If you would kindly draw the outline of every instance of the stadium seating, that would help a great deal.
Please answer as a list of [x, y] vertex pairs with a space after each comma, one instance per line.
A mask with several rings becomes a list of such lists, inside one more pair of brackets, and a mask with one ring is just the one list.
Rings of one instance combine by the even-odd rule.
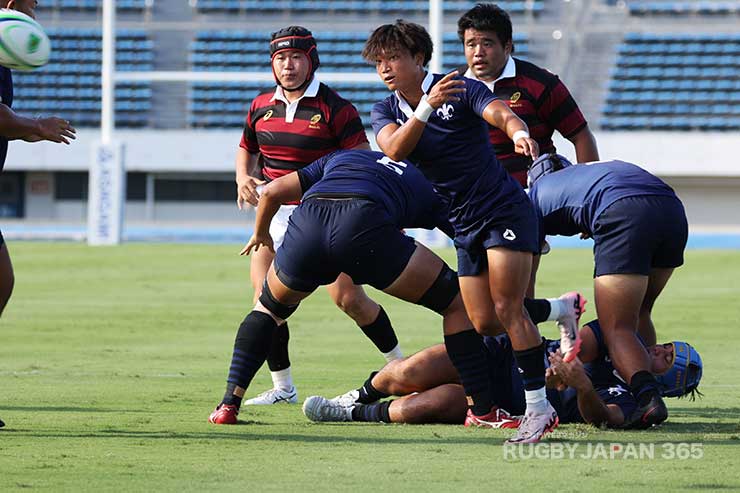
[[[197, 0], [195, 7], [197, 11], [205, 13], [219, 12], [223, 13], [276, 12], [298, 13], [309, 12], [325, 12], [341, 14], [355, 13], [360, 14], [376, 13], [381, 15], [390, 14], [412, 14], [428, 11], [429, 1], [345, 0], [274, 0], [269, 2], [261, 0]], [[513, 15], [524, 14], [530, 12], [534, 15], [540, 14], [544, 7], [544, 0], [522, 1], [503, 0], [496, 3]], [[472, 1], [451, 0], [444, 2], [443, 13], [458, 14], [474, 6], [476, 2]]]
[[[190, 56], [191, 68], [196, 71], [270, 71], [269, 48], [269, 33], [261, 32], [210, 31], [197, 33], [196, 38], [192, 43]], [[249, 103], [261, 89], [275, 86], [270, 83], [209, 83], [193, 83], [189, 97], [190, 109], [188, 123], [194, 127], [222, 127], [243, 126]], [[316, 32], [323, 72], [353, 72], [374, 73], [373, 67], [361, 58], [361, 52], [368, 34], [363, 32]], [[370, 123], [370, 111], [374, 103], [387, 96], [388, 92], [384, 85], [379, 81], [375, 82], [352, 83], [348, 82], [330, 84], [338, 93], [355, 104], [367, 127]], [[451, 70], [465, 65], [461, 44], [455, 33], [444, 33], [445, 70]], [[515, 38], [517, 55], [525, 58], [529, 52], [526, 35], [516, 34]]]
[[619, 57], [610, 82], [601, 128], [611, 130], [740, 130], [740, 34], [628, 34], [618, 48]]
[[[740, 3], [736, 0], [715, 1], [685, 0], [680, 1], [674, 0], [626, 0], [626, 5], [631, 15], [640, 16], [659, 16], [706, 15], [710, 16], [723, 15], [731, 15], [740, 13]], [[616, 4], [618, 0], [609, 0], [608, 3], [612, 4]]]
[[[44, 0], [39, 3], [38, 9], [42, 11], [47, 10], [74, 11], [72, 10], [85, 11], [96, 11], [100, 9], [102, 5], [102, 0]], [[118, 11], [125, 12], [129, 11], [131, 12], [142, 11], [153, 6], [153, 0], [116, 0], [115, 4]]]
[[[93, 29], [49, 29], [49, 33], [54, 49], [50, 63], [41, 69], [30, 73], [14, 72], [15, 87], [14, 109], [22, 113], [45, 115], [59, 115], [71, 121], [76, 127], [98, 126], [100, 122], [100, 109], [101, 31]], [[116, 124], [122, 127], [142, 127], [150, 124], [151, 88], [149, 82], [127, 82], [116, 84]], [[116, 62], [118, 71], [151, 70], [153, 63], [153, 46], [144, 31], [120, 29], [117, 33], [117, 45]]]

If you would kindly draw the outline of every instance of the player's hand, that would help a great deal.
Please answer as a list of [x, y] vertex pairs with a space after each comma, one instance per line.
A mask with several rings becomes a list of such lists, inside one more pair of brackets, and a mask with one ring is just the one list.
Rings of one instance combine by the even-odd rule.
[[76, 139], [76, 130], [71, 125], [69, 121], [56, 117], [49, 117], [36, 119], [37, 127], [35, 134], [43, 140], [59, 143], [69, 144], [69, 141]]
[[538, 145], [536, 141], [530, 137], [520, 137], [515, 144], [515, 152], [531, 157], [532, 160], [536, 160], [539, 155], [539, 149]]
[[593, 387], [586, 373], [582, 363], [578, 357], [577, 357], [567, 364], [563, 359], [562, 355], [559, 351], [554, 353], [550, 353], [549, 358], [551, 368], [555, 374], [559, 376], [563, 383], [578, 390], [586, 390]]
[[272, 239], [269, 234], [265, 235], [260, 235], [255, 232], [246, 244], [239, 253], [241, 256], [248, 255], [253, 251], [251, 250], [257, 251], [261, 247], [267, 247], [274, 255], [274, 244]]
[[265, 184], [266, 182], [250, 176], [247, 177], [237, 182], [237, 205], [240, 210], [243, 209], [244, 204], [247, 203], [256, 207], [258, 204], [259, 199], [258, 186]]
[[455, 70], [446, 75], [433, 86], [427, 96], [426, 102], [433, 108], [438, 108], [447, 102], [461, 100], [455, 95], [466, 92], [465, 81], [460, 79], [453, 79], [460, 73]]
[[33, 143], [38, 142], [44, 140], [41, 136], [34, 134], [30, 135], [28, 135], [22, 138], [22, 140], [26, 142]]
[[546, 387], [548, 388], [555, 389], [561, 391], [565, 390], [567, 386], [563, 382], [559, 375], [556, 374], [552, 367], [546, 369]]

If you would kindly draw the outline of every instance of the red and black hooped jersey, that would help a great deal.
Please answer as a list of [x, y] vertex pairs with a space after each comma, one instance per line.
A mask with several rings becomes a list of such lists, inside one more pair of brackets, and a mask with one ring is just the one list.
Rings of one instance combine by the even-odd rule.
[[286, 121], [286, 103], [274, 97], [275, 91], [271, 90], [261, 93], [253, 100], [248, 113], [240, 146], [251, 153], [261, 153], [263, 160], [263, 176], [269, 181], [304, 167], [319, 158], [333, 151], [352, 148], [367, 141], [363, 124], [355, 107], [321, 82], [315, 97], [306, 95], [300, 100], [292, 122]]
[[[561, 133], [565, 138], [569, 138], [581, 131], [587, 124], [586, 120], [566, 87], [556, 75], [529, 62], [517, 59], [512, 57], [516, 67], [516, 76], [512, 78], [504, 78], [495, 83], [494, 94], [511, 108], [513, 112], [527, 124], [531, 137], [538, 143], [541, 153], [555, 152], [552, 136], [555, 130]], [[526, 173], [516, 173], [526, 171], [532, 162], [529, 157], [518, 154], [514, 151], [514, 144], [505, 133], [497, 128], [489, 126], [489, 134], [498, 160], [508, 172], [516, 177], [521, 174], [526, 184]]]

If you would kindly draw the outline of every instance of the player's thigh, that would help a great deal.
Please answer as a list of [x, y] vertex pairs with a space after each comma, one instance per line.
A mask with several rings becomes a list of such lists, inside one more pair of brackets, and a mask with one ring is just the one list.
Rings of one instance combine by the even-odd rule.
[[423, 392], [406, 396], [392, 402], [389, 411], [392, 422], [413, 424], [434, 423], [442, 423], [459, 424], [464, 422], [468, 407], [465, 393], [461, 384], [444, 384]]
[[482, 334], [494, 336], [505, 332], [505, 328], [501, 323], [496, 314], [495, 308], [490, 291], [488, 273], [486, 271], [474, 276], [463, 276], [459, 277], [460, 289], [463, 303], [466, 312], [476, 330]]
[[633, 327], [636, 331], [638, 323], [640, 309], [648, 286], [648, 276], [636, 274], [612, 274], [595, 277], [594, 282], [594, 292], [597, 315], [602, 328], [607, 332], [616, 328]]
[[333, 301], [338, 305], [357, 304], [367, 303], [372, 301], [366, 294], [362, 286], [355, 284], [351, 277], [345, 273], [341, 273], [333, 283], [326, 286], [328, 292]]
[[382, 289], [385, 293], [401, 299], [414, 303], [418, 302], [433, 284], [439, 275], [445, 265], [444, 261], [430, 250], [423, 245], [416, 243], [416, 247], [402, 271], [391, 284]]
[[662, 292], [673, 273], [674, 269], [672, 268], [652, 268], [650, 272], [645, 294], [642, 305], [643, 309], [651, 310], [656, 300]]
[[11, 295], [14, 283], [14, 273], [7, 245], [3, 242], [0, 246], [0, 313]]
[[532, 268], [533, 256], [531, 252], [513, 250], [503, 247], [495, 247], [487, 249], [488, 265], [488, 273], [490, 292], [492, 298], [497, 306], [501, 301], [510, 300], [516, 303], [523, 302], [530, 280]]
[[253, 290], [254, 290], [254, 299], [256, 300], [259, 296], [266, 277], [267, 273], [274, 258], [274, 253], [267, 248], [262, 247], [250, 255], [250, 278]]
[[[276, 301], [282, 304], [289, 305], [294, 305], [299, 303], [313, 292], [313, 290], [307, 291], [302, 291], [293, 289], [284, 283], [276, 274], [274, 266], [271, 266], [267, 274], [266, 280], [270, 291], [269, 295]], [[264, 294], [260, 296], [266, 296]]]
[[439, 344], [434, 346], [427, 348], [405, 359], [400, 366], [394, 369], [397, 374], [397, 378], [406, 385], [413, 388], [417, 391], [426, 390], [447, 383], [459, 383], [459, 376], [447, 353], [446, 348], [444, 344]]

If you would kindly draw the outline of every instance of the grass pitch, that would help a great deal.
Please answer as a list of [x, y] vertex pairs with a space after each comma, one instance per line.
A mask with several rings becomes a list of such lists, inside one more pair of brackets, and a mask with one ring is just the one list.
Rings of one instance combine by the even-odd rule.
[[[502, 444], [510, 431], [473, 430], [447, 425], [312, 424], [302, 415], [299, 404], [244, 409], [240, 416], [244, 424], [230, 427], [209, 425], [205, 420], [222, 395], [236, 328], [251, 306], [247, 261], [237, 256], [238, 246], [162, 245], [129, 244], [119, 248], [91, 248], [76, 244], [11, 243], [10, 247], [17, 278], [16, 291], [0, 323], [0, 416], [8, 425], [0, 431], [0, 491], [35, 489], [60, 491], [309, 490], [541, 491], [546, 490], [653, 491], [740, 489], [740, 411], [739, 304], [740, 251], [687, 251], [686, 265], [677, 271], [654, 311], [659, 340], [686, 339], [697, 347], [705, 361], [702, 401], [668, 400], [671, 418], [662, 427], [644, 432], [604, 431], [582, 425], [562, 425], [545, 446], [506, 456]], [[301, 400], [311, 394], [334, 395], [358, 386], [383, 360], [352, 322], [334, 307], [325, 292], [319, 291], [305, 302], [291, 320], [291, 356]], [[550, 297], [575, 288], [592, 298], [590, 250], [555, 251], [543, 259], [537, 294]], [[440, 320], [432, 313], [373, 292], [372, 296], [386, 307], [407, 354], [442, 340]], [[270, 386], [266, 368], [259, 373], [248, 392], [250, 396]], [[555, 325], [541, 324], [542, 334], [555, 338]], [[583, 321], [595, 314], [592, 302]], [[452, 261], [452, 251], [441, 252]]]

